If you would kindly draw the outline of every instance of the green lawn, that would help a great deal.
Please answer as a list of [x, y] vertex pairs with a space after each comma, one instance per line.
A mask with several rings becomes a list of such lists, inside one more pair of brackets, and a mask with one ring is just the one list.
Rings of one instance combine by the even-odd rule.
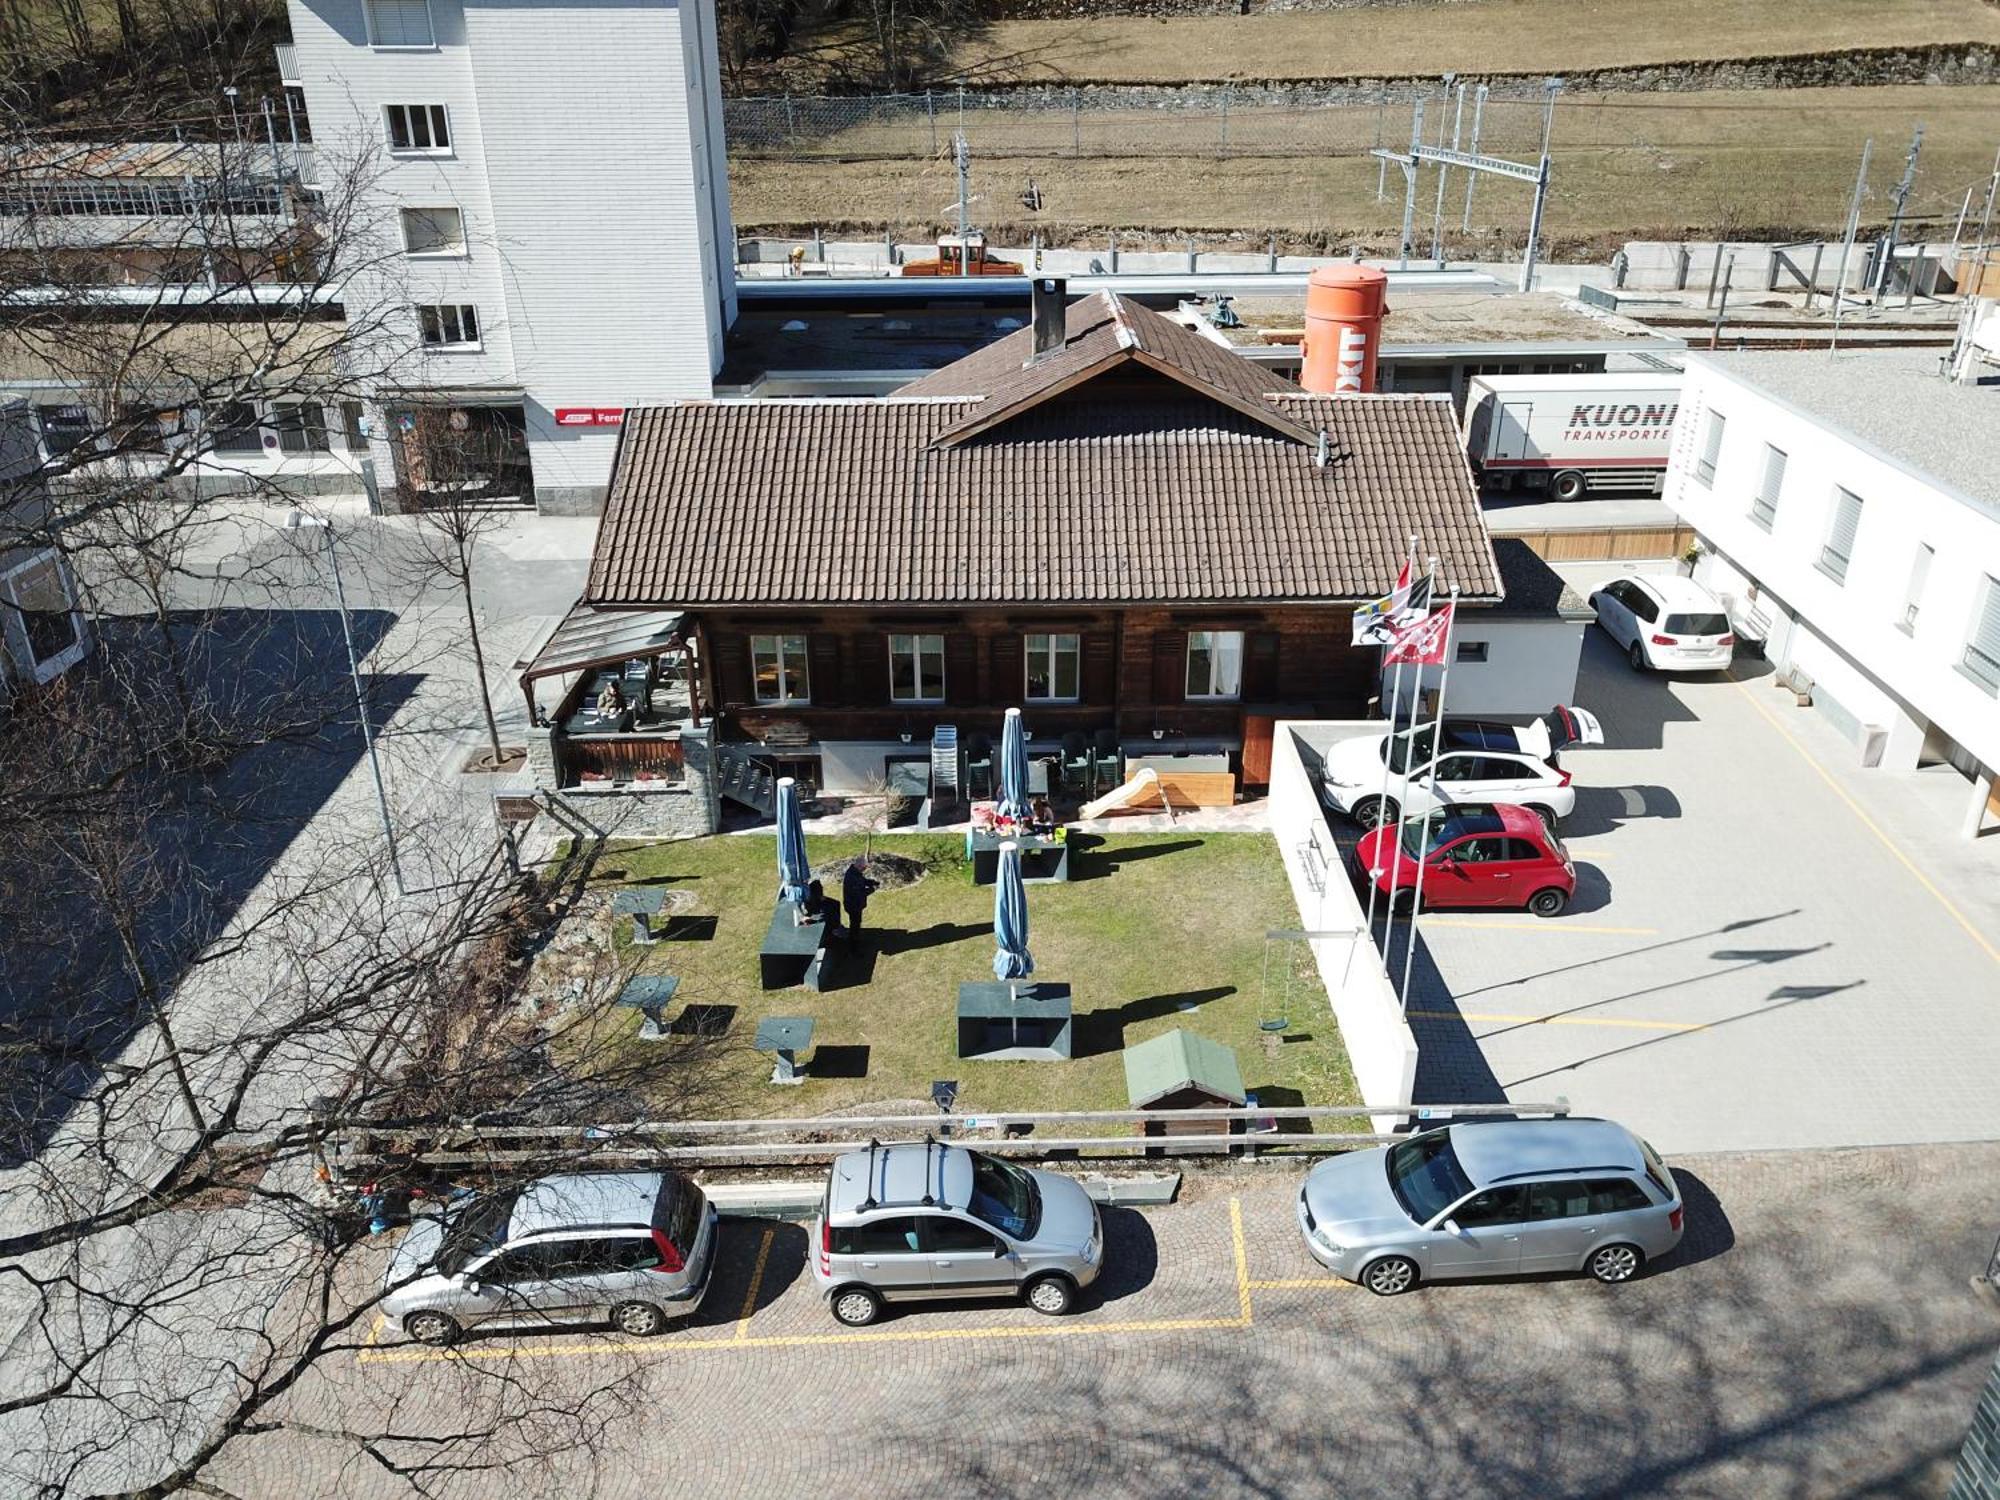
[[[716, 917], [712, 939], [664, 942], [639, 957], [642, 970], [680, 975], [679, 1004], [733, 1007], [722, 1094], [742, 1116], [816, 1114], [868, 1104], [927, 1100], [932, 1080], [959, 1079], [961, 1110], [1125, 1108], [1121, 1047], [1181, 1025], [1234, 1048], [1246, 1087], [1274, 1104], [1358, 1102], [1352, 1075], [1320, 983], [1297, 945], [1273, 945], [1269, 999], [1264, 992], [1265, 931], [1297, 924], [1277, 851], [1264, 834], [1166, 835], [1078, 841], [1070, 884], [1029, 886], [1030, 940], [1038, 978], [1071, 983], [1076, 1007], [1076, 1057], [1068, 1062], [968, 1062], [956, 1058], [955, 1009], [958, 983], [991, 977], [993, 890], [970, 885], [960, 841], [940, 836], [877, 838], [877, 849], [926, 859], [931, 871], [915, 885], [879, 892], [868, 909], [872, 968], [826, 993], [760, 989], [758, 955], [775, 894], [774, 841], [766, 836], [723, 836], [674, 844], [614, 846], [599, 861], [599, 885], [658, 881], [694, 897], [692, 912]], [[800, 1089], [768, 1086], [769, 1060], [750, 1048], [759, 1019], [782, 1014], [813, 1016], [820, 1074]], [[861, 848], [859, 838], [811, 838], [807, 842], [814, 865]], [[1287, 964], [1293, 967], [1287, 1033], [1261, 1033], [1259, 1018], [1284, 1008]], [[629, 1043], [654, 1056], [662, 1043]]]

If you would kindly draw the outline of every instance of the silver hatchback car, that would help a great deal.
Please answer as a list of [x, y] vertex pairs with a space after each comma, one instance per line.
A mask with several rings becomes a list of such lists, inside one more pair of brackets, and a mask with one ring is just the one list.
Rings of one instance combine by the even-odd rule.
[[886, 1301], [1024, 1295], [1030, 1307], [1053, 1316], [1067, 1313], [1102, 1269], [1103, 1233], [1097, 1207], [1078, 1183], [1061, 1175], [1026, 1168], [964, 1148], [928, 1141], [880, 1146], [841, 1155], [833, 1165], [820, 1215], [812, 1226], [811, 1271], [839, 1323], [862, 1327], [879, 1319]]
[[415, 1220], [397, 1246], [385, 1275], [382, 1311], [416, 1341], [450, 1345], [469, 1327], [522, 1328], [607, 1320], [628, 1336], [651, 1336], [699, 1307], [713, 1269], [718, 1216], [699, 1187], [678, 1173], [575, 1173], [543, 1178], [518, 1189], [475, 1195], [444, 1217]]
[[1309, 1172], [1296, 1209], [1308, 1249], [1325, 1267], [1382, 1295], [1398, 1294], [1424, 1281], [1583, 1270], [1607, 1284], [1628, 1281], [1648, 1262], [1669, 1253], [1683, 1237], [1684, 1207], [1673, 1178], [1651, 1146], [1612, 1121], [1580, 1118], [1460, 1121], [1384, 1147], [1328, 1159]]

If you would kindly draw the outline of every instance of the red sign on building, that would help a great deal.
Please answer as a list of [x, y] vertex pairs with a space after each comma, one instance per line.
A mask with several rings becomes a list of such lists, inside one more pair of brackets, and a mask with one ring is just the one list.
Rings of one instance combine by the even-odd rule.
[[560, 427], [578, 427], [582, 426], [615, 427], [622, 424], [623, 408], [558, 408], [554, 410], [555, 423]]

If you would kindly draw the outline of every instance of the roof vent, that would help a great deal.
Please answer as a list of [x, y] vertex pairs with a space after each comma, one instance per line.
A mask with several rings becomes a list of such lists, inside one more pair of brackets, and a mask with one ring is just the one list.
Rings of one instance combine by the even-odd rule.
[[1029, 363], [1034, 363], [1062, 350], [1066, 342], [1066, 281], [1062, 278], [1037, 278], [1032, 284], [1033, 349]]
[[1331, 454], [1330, 434], [1324, 426], [1318, 430], [1317, 438], [1316, 465], [1323, 468], [1329, 463]]

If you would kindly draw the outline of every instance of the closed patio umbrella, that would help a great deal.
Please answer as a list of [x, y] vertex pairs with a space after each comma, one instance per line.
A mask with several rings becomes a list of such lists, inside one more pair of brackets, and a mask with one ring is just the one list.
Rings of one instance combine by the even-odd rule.
[[1000, 758], [1000, 792], [995, 812], [1000, 816], [1022, 821], [1028, 817], [1026, 736], [1020, 708], [1016, 707], [1006, 710], [1003, 731]]
[[786, 777], [778, 780], [776, 801], [777, 855], [780, 880], [779, 898], [800, 904], [805, 901], [811, 876], [806, 857], [800, 801], [794, 778]]
[[997, 979], [1010, 982], [1032, 975], [1034, 963], [1028, 948], [1029, 924], [1025, 889], [1022, 877], [1018, 845], [1011, 839], [1000, 844], [995, 888], [995, 929], [996, 951], [993, 967]]

